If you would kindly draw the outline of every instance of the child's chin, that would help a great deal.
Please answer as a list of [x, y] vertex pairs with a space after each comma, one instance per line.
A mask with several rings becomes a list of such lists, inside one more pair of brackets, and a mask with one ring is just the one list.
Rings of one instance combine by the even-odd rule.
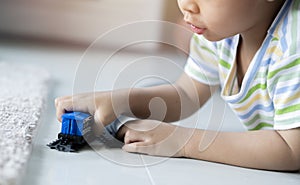
[[212, 35], [207, 33], [203, 33], [205, 34], [202, 34], [205, 39], [209, 41], [214, 42], [220, 41], [226, 38], [230, 37], [231, 36], [225, 37], [227, 36], [220, 36]]

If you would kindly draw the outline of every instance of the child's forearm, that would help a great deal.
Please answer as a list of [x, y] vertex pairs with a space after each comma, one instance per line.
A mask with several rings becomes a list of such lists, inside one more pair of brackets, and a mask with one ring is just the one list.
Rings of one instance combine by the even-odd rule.
[[292, 150], [285, 140], [280, 135], [277, 131], [253, 131], [237, 133], [229, 132], [219, 132], [219, 133], [210, 131], [196, 130], [191, 138], [185, 147], [185, 157], [194, 158], [204, 160], [222, 163], [244, 167], [250, 168], [283, 171], [290, 171], [299, 170], [299, 149]]
[[127, 93], [129, 98], [130, 109], [126, 109], [126, 112], [132, 112], [136, 116], [142, 118], [149, 118], [153, 119], [162, 120], [166, 122], [170, 122], [177, 121], [181, 119], [189, 116], [199, 109], [210, 97], [217, 88], [217, 86], [211, 87], [207, 85], [199, 83], [187, 76], [188, 75], [183, 74], [176, 82], [175, 84], [164, 85], [145, 88], [136, 89], [132, 89]]
[[194, 106], [191, 102], [189, 106], [185, 105], [190, 101], [181, 91], [181, 90], [172, 85], [162, 85], [160, 86], [151, 87], [145, 88], [137, 88], [131, 89], [129, 93], [129, 97], [130, 111], [136, 116], [144, 119], [146, 118], [159, 120], [167, 122], [177, 121], [184, 116], [181, 110], [185, 110], [185, 114], [190, 114], [199, 108], [194, 104]]

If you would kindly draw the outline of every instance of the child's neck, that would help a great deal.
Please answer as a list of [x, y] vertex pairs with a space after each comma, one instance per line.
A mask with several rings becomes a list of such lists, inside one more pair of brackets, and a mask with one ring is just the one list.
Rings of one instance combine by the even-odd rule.
[[240, 34], [240, 38], [238, 48], [236, 59], [237, 65], [237, 69], [239, 85], [241, 85], [244, 76], [249, 66], [249, 65], [256, 53], [262, 45], [265, 38], [268, 30], [279, 11], [282, 6], [283, 6], [284, 2], [283, 0], [277, 0], [275, 4], [275, 2], [271, 3], [268, 4], [269, 8], [266, 8], [266, 12], [264, 18], [259, 21], [256, 25], [251, 28]]

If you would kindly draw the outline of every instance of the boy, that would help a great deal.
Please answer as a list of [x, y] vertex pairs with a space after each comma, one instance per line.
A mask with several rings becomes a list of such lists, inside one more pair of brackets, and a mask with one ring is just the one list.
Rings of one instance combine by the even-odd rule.
[[[300, 25], [300, 0], [294, 0], [198, 0], [177, 0], [186, 22], [191, 25], [192, 30], [196, 34], [192, 37], [190, 56], [185, 67], [185, 73], [172, 85], [167, 85], [138, 89], [126, 89], [109, 92], [100, 92], [57, 98], [56, 100], [57, 116], [59, 120], [64, 111], [79, 111], [88, 112], [94, 115], [97, 125], [107, 125], [120, 115], [134, 115], [141, 119], [128, 122], [119, 129], [117, 137], [124, 140], [123, 149], [129, 152], [135, 152], [155, 155], [193, 158], [251, 168], [284, 171], [300, 170], [300, 36], [298, 32]], [[249, 131], [245, 132], [219, 132], [210, 145], [204, 149], [199, 148], [205, 130], [186, 128], [166, 123], [185, 118], [199, 109], [209, 98], [217, 87], [221, 87], [221, 96], [230, 106]], [[161, 99], [166, 107], [165, 116], [161, 119]]]

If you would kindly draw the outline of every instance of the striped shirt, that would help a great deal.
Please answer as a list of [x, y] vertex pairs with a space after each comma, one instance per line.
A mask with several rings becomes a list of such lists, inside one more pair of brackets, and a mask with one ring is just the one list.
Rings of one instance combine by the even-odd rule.
[[216, 42], [209, 42], [204, 37], [195, 34], [191, 41], [190, 55], [184, 70], [188, 75], [202, 83], [210, 85], [219, 85], [221, 88], [221, 96], [228, 104], [247, 128], [249, 130], [269, 129], [282, 130], [300, 127], [300, 27], [300, 0], [287, 0], [269, 29], [266, 37], [262, 45], [253, 58], [244, 77], [241, 87], [238, 84], [235, 58], [236, 56], [239, 39], [239, 35]]

